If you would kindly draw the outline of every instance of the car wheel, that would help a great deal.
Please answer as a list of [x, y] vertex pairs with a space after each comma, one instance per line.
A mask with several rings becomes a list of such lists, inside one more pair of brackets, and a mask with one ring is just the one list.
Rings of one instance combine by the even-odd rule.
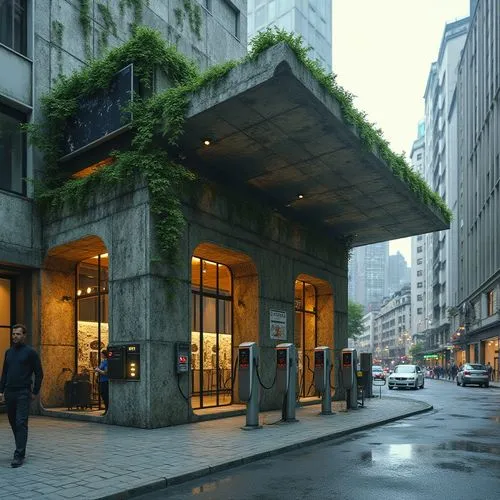
[[424, 389], [424, 384], [425, 384], [424, 380], [423, 380], [420, 388], [423, 389]]
[[485, 384], [484, 385], [485, 388], [489, 388], [489, 383], [487, 383]]
[[466, 387], [466, 385], [464, 381], [462, 381], [461, 385], [463, 386], [461, 387]]
[[393, 387], [392, 386], [388, 386], [389, 391], [390, 390], [393, 390]]
[[415, 385], [413, 389], [416, 390], [418, 390], [418, 379], [415, 383]]

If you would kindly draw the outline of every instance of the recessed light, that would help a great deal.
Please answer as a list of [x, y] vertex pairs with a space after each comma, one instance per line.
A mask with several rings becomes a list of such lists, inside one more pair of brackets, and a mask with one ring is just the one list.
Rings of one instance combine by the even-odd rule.
[[203, 142], [203, 143], [205, 146], [209, 146], [211, 145], [211, 141], [209, 139], [205, 139]]
[[304, 195], [302, 194], [298, 194], [298, 199], [303, 199], [304, 197]]

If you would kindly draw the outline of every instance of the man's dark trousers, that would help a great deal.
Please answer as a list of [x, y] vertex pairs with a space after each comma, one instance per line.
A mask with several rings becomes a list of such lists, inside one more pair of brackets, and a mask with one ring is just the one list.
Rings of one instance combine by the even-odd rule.
[[8, 414], [8, 418], [15, 438], [16, 449], [14, 454], [14, 458], [20, 458], [24, 460], [28, 435], [28, 418], [31, 400], [31, 393], [29, 389], [8, 390], [8, 388], [4, 394]]

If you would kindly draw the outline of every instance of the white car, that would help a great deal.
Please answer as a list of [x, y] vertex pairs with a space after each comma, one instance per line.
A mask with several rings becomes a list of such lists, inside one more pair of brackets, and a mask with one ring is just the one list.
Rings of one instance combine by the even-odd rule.
[[424, 374], [418, 365], [397, 365], [394, 369], [393, 373], [390, 374], [388, 380], [388, 387], [391, 391], [394, 387], [411, 388], [415, 389], [424, 388]]

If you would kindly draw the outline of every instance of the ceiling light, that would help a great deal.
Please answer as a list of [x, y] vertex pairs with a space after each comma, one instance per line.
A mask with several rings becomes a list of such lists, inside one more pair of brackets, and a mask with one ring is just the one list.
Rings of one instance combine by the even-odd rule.
[[302, 194], [298, 194], [298, 199], [303, 199], [304, 197], [304, 195]]
[[203, 143], [205, 146], [209, 146], [211, 145], [211, 141], [209, 139], [205, 139], [203, 142]]

